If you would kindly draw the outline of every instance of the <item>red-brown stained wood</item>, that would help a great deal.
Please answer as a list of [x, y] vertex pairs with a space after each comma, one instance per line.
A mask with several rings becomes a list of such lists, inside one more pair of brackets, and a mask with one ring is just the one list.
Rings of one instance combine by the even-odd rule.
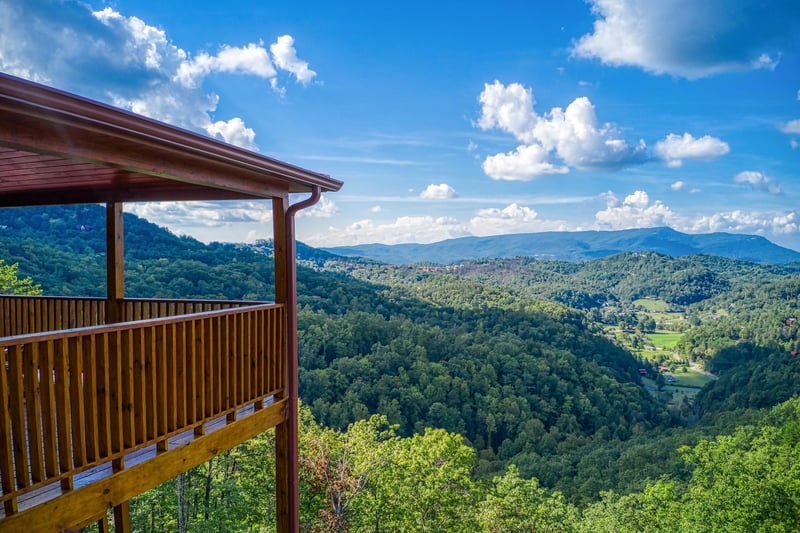
[[175, 324], [166, 324], [166, 364], [167, 402], [166, 406], [167, 414], [166, 422], [167, 430], [171, 432], [178, 427], [178, 405], [177, 396], [178, 392], [177, 381], [177, 367], [178, 363], [177, 354], [177, 336]]
[[[15, 489], [13, 466], [13, 452], [11, 436], [11, 421], [9, 416], [0, 416], [0, 481], [3, 495], [11, 494]], [[8, 360], [6, 350], [0, 350], [0, 413], [10, 413], [8, 377], [6, 369], [8, 364]], [[10, 514], [16, 512], [16, 498], [10, 498], [4, 501], [4, 509], [6, 514]]]
[[133, 408], [134, 430], [134, 442], [137, 444], [143, 443], [146, 439], [146, 419], [145, 398], [144, 375], [144, 342], [142, 329], [136, 329], [132, 331], [133, 335]]
[[[72, 443], [71, 420], [71, 407], [69, 393], [69, 361], [68, 344], [66, 339], [62, 338], [53, 340], [54, 358], [55, 390], [56, 403], [58, 411], [57, 422], [59, 465], [60, 472], [69, 472], [72, 468]], [[62, 488], [70, 491], [72, 478], [68, 477], [62, 483]]]
[[122, 397], [122, 413], [121, 420], [124, 448], [131, 448], [135, 445], [134, 411], [134, 337], [135, 332], [130, 330], [123, 330], [121, 333], [121, 348], [119, 355], [121, 363]]
[[77, 467], [87, 464], [87, 457], [85, 445], [86, 439], [86, 432], [84, 411], [83, 384], [83, 356], [82, 351], [83, 337], [70, 337], [68, 340], [70, 383], [69, 382], [70, 396], [71, 418], [73, 437], [73, 463]]
[[122, 368], [122, 347], [119, 331], [111, 331], [108, 336], [108, 380], [109, 414], [110, 453], [119, 453], [123, 448], [123, 391]]
[[144, 384], [146, 419], [146, 439], [149, 441], [154, 439], [158, 433], [157, 404], [159, 400], [156, 395], [157, 387], [157, 362], [156, 337], [153, 325], [145, 328], [144, 333]]
[[44, 480], [44, 461], [42, 447], [42, 434], [39, 422], [41, 415], [39, 387], [39, 343], [30, 343], [25, 345], [23, 353], [24, 361], [23, 367], [24, 375], [25, 402], [27, 418], [28, 450], [30, 460], [31, 480], [34, 483]]
[[22, 488], [29, 485], [28, 475], [29, 467], [28, 450], [25, 427], [25, 407], [23, 377], [23, 348], [19, 346], [11, 346], [8, 354], [9, 392], [9, 407], [12, 429], [17, 487]]
[[186, 323], [179, 323], [175, 325], [176, 337], [176, 362], [175, 371], [176, 389], [177, 427], [185, 427], [187, 424], [187, 403], [186, 399], [187, 393], [186, 382], [187, 378], [186, 373], [187, 348], [186, 343]]
[[83, 369], [84, 409], [86, 432], [86, 452], [88, 462], [95, 462], [100, 456], [100, 438], [98, 426], [98, 400], [96, 392], [98, 387], [96, 336], [90, 334], [83, 344]]
[[155, 384], [156, 410], [155, 416], [157, 420], [156, 427], [156, 435], [161, 436], [167, 435], [168, 429], [168, 401], [167, 335], [165, 326], [157, 326], [155, 330], [155, 373], [156, 377]]
[[54, 353], [53, 341], [46, 341], [41, 343], [40, 358], [40, 384], [42, 415], [42, 428], [45, 464], [45, 478], [52, 478], [59, 474], [59, 466], [57, 446], [57, 416], [55, 382]]
[[111, 367], [109, 359], [109, 340], [107, 334], [100, 334], [95, 337], [96, 348], [95, 353], [95, 363], [97, 379], [95, 391], [87, 391], [96, 395], [97, 401], [98, 420], [97, 431], [99, 447], [98, 452], [98, 458], [108, 457], [112, 450], [112, 424], [111, 419], [112, 415], [110, 390], [111, 384]]

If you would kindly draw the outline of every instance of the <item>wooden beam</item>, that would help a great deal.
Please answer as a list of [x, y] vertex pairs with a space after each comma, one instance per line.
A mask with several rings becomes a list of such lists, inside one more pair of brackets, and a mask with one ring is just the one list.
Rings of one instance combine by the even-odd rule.
[[60, 532], [85, 523], [87, 518], [93, 518], [170, 479], [197, 466], [280, 423], [286, 419], [286, 400], [281, 400], [210, 433], [198, 437], [184, 445], [173, 448], [150, 459], [84, 487], [74, 490], [54, 499], [0, 520], [0, 530], [11, 531]]
[[106, 323], [114, 323], [122, 321], [121, 310], [121, 301], [124, 297], [124, 247], [122, 203], [116, 202], [106, 204], [106, 254], [107, 276], [107, 304]]

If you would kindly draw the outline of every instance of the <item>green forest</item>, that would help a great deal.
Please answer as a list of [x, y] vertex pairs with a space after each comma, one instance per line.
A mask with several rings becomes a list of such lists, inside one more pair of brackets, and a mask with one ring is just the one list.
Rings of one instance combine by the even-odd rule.
[[[388, 265], [365, 259], [342, 258], [298, 244], [300, 393], [303, 404], [301, 436], [302, 520], [306, 531], [794, 531], [800, 521], [800, 336], [800, 264], [758, 264], [710, 256], [671, 257], [651, 252], [628, 253], [578, 264], [525, 258], [477, 260], [456, 265]], [[132, 501], [132, 518], [138, 531], [269, 531], [274, 529], [273, 435], [269, 432]], [[126, 213], [126, 295], [136, 297], [272, 300], [272, 243], [204, 245]], [[40, 209], [0, 210], [0, 291], [96, 296], [105, 295], [104, 212], [99, 205]]]

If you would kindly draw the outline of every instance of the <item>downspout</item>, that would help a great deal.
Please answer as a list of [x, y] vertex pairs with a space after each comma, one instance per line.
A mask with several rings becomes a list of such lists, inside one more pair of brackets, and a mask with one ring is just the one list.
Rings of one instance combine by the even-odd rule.
[[287, 365], [288, 381], [287, 385], [288, 393], [288, 425], [289, 463], [288, 473], [289, 481], [289, 508], [290, 531], [299, 532], [299, 494], [298, 419], [298, 366], [297, 299], [296, 248], [294, 218], [296, 213], [317, 203], [321, 197], [321, 186], [313, 185], [310, 197], [297, 203], [290, 205], [285, 214], [287, 277], [288, 285], [286, 306], [287, 310]]

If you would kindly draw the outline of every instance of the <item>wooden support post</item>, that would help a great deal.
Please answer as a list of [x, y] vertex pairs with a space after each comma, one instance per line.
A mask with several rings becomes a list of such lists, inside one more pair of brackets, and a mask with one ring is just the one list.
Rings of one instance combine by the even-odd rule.
[[[115, 533], [130, 533], [131, 527], [129, 501], [127, 500], [115, 506], [114, 507], [114, 523]], [[125, 469], [124, 458], [120, 458], [112, 461], [112, 471], [115, 473], [123, 471]]]
[[[291, 410], [295, 408], [290, 401], [287, 407], [288, 418], [282, 423], [277, 425], [275, 429], [276, 509], [277, 531], [286, 532], [293, 532], [299, 529], [298, 519], [292, 516], [293, 499], [299, 499], [299, 492], [296, 481], [292, 483], [295, 474], [291, 467], [293, 452], [291, 448], [290, 428]], [[288, 197], [273, 198], [273, 248], [275, 281], [275, 303], [289, 304], [289, 276], [288, 269], [289, 263], [286, 246], [287, 240], [287, 231], [285, 214], [288, 208]], [[284, 386], [288, 385], [289, 376], [284, 374], [283, 379]], [[289, 355], [284, 344], [281, 350], [288, 359]], [[283, 366], [284, 370], [289, 367], [287, 360]], [[283, 395], [288, 396], [286, 388]], [[287, 307], [287, 315], [291, 312]]]
[[115, 323], [123, 321], [121, 301], [124, 297], [124, 249], [123, 226], [123, 214], [121, 202], [106, 203], [106, 244], [107, 288], [106, 323]]

